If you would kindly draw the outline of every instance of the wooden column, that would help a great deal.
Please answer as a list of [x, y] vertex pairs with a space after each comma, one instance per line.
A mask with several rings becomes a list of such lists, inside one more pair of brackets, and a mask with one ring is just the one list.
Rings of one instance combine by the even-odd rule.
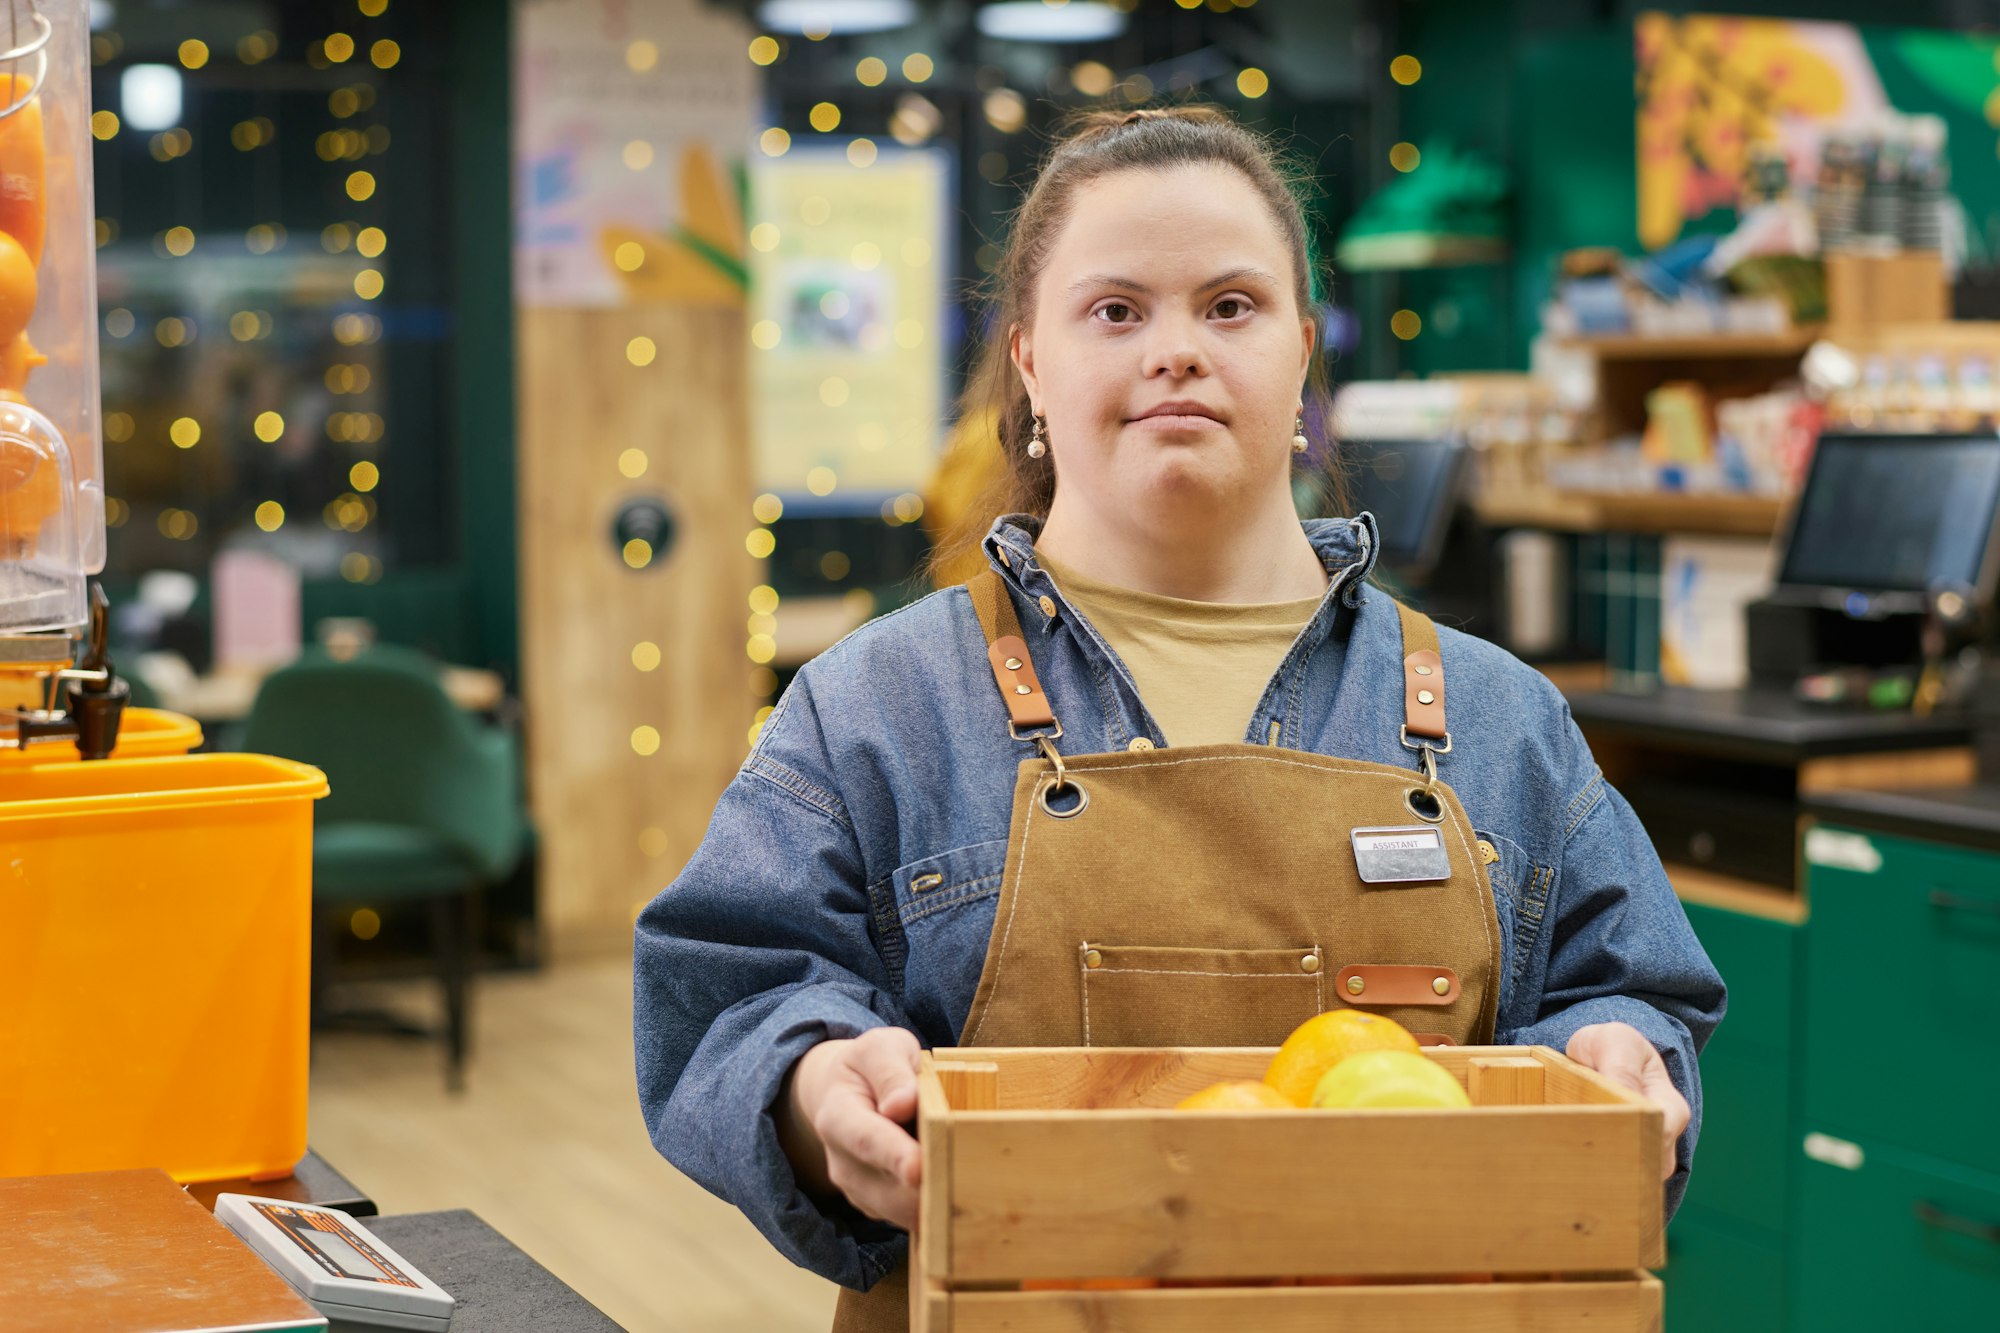
[[[542, 910], [552, 943], [560, 953], [629, 947], [632, 917], [677, 871], [696, 847], [718, 795], [742, 761], [755, 708], [744, 649], [749, 592], [762, 578], [762, 563], [746, 553], [752, 491], [745, 381], [748, 343], [742, 306], [651, 303], [609, 308], [527, 308], [519, 312], [519, 454], [523, 672], [531, 801], [542, 839]], [[672, 545], [650, 569], [629, 568], [612, 530], [622, 504], [649, 496], [663, 500], [676, 525]], [[655, 345], [650, 365], [632, 365], [627, 346], [641, 336]], [[661, 660], [651, 671], [633, 663], [634, 645], [657, 644]], [[659, 747], [649, 755], [634, 748], [635, 729], [656, 728]], [[626, 477], [620, 458], [634, 448], [646, 455], [643, 475]]]

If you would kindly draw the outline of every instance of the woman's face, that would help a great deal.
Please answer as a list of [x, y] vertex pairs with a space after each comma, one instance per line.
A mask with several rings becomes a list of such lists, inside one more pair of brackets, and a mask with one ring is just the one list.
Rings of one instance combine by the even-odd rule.
[[1312, 349], [1313, 328], [1295, 302], [1293, 264], [1285, 239], [1264, 201], [1240, 173], [1223, 165], [1199, 165], [1161, 171], [1129, 170], [1099, 178], [1080, 189], [1036, 283], [1033, 320], [1014, 331], [1012, 352], [1057, 463], [1059, 501], [1080, 501], [1101, 516], [1140, 511], [1172, 516], [1193, 506], [1236, 507], [1288, 482], [1294, 422]]

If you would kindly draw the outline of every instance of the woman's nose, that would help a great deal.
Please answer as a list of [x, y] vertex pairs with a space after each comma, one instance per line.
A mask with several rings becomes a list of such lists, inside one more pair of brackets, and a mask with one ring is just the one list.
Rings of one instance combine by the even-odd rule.
[[1144, 354], [1144, 373], [1147, 378], [1161, 377], [1182, 378], [1208, 374], [1209, 364], [1194, 322], [1185, 319], [1163, 318], [1155, 320]]

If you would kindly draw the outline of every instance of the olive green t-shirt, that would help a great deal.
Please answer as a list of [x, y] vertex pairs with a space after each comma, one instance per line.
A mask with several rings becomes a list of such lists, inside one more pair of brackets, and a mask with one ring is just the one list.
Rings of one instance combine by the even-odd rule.
[[1244, 742], [1250, 719], [1269, 681], [1302, 629], [1318, 610], [1321, 597], [1276, 603], [1232, 604], [1186, 600], [1124, 588], [1095, 580], [1059, 566], [1040, 553], [1036, 556], [1064, 594], [1105, 639], [1129, 669], [1142, 700], [1170, 746]]

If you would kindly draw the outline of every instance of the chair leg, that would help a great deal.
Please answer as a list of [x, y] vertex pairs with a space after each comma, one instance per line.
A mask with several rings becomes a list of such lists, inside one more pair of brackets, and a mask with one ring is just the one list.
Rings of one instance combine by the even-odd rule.
[[445, 1008], [446, 1070], [447, 1089], [455, 1094], [464, 1090], [464, 1061], [467, 1047], [468, 1003], [468, 986], [473, 942], [468, 932], [470, 891], [437, 898], [431, 903], [434, 946], [438, 955]]

